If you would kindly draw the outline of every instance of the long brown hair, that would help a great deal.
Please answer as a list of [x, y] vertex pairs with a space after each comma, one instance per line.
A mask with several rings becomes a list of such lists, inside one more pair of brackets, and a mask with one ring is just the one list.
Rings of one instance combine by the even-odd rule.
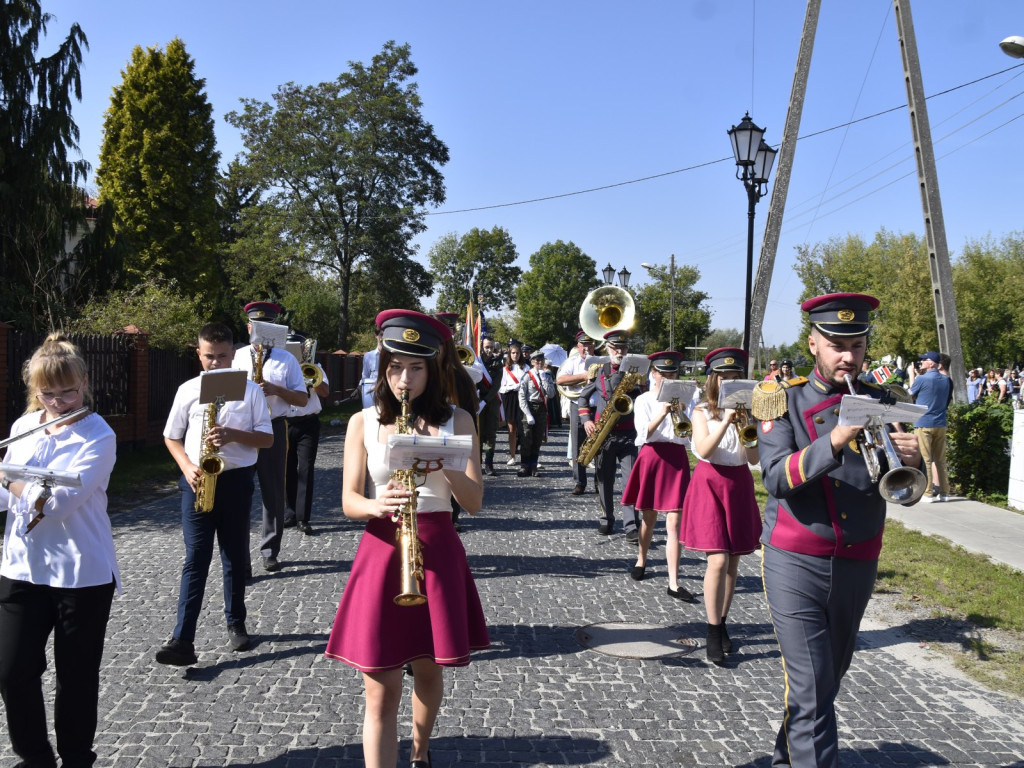
[[23, 380], [26, 386], [26, 414], [43, 409], [37, 395], [44, 389], [73, 386], [81, 381], [83, 403], [91, 407], [93, 398], [87, 382], [88, 367], [77, 346], [62, 333], [56, 332], [50, 334], [25, 363], [22, 370]]
[[712, 419], [717, 421], [721, 419], [722, 411], [718, 405], [720, 389], [721, 375], [714, 371], [709, 371], [706, 379], [704, 393], [704, 401], [707, 406]]
[[[413, 416], [420, 417], [430, 426], [438, 426], [448, 421], [452, 412], [446, 396], [445, 387], [438, 358], [421, 358], [426, 365], [427, 381], [424, 393], [410, 402], [410, 410]], [[386, 425], [393, 424], [401, 412], [401, 404], [392, 392], [387, 379], [387, 371], [391, 361], [396, 355], [383, 346], [380, 351], [379, 371], [377, 383], [374, 391], [375, 401], [380, 410], [379, 423]]]

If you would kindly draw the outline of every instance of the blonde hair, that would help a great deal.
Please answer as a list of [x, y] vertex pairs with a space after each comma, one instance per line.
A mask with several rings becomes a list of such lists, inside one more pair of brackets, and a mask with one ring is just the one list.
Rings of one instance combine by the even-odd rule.
[[92, 395], [87, 382], [87, 365], [78, 348], [63, 333], [57, 332], [49, 335], [23, 366], [23, 378], [26, 388], [26, 414], [43, 409], [38, 396], [43, 389], [62, 387], [72, 387], [81, 381], [83, 402], [92, 405]]

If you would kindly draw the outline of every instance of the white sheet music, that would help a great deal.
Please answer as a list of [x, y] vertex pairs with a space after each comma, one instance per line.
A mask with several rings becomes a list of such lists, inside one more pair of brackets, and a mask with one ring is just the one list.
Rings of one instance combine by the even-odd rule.
[[732, 380], [721, 380], [720, 385], [718, 407], [728, 409], [750, 409], [753, 390], [759, 382], [754, 380], [744, 379], [736, 379]]
[[385, 454], [385, 461], [390, 472], [400, 469], [423, 471], [435, 471], [443, 468], [464, 471], [468, 462], [473, 443], [473, 436], [465, 435], [431, 436], [390, 434], [388, 438]]
[[285, 349], [288, 335], [288, 326], [254, 320], [251, 322], [252, 330], [250, 336], [250, 344], [263, 344], [281, 349]]
[[883, 404], [879, 401], [866, 395], [844, 395], [841, 402], [838, 425], [843, 426], [864, 426], [873, 415], [879, 417], [883, 423], [914, 423], [927, 411], [927, 406], [910, 403], [899, 402], [889, 405]]
[[696, 382], [690, 381], [674, 380], [666, 379], [663, 380], [657, 397], [657, 401], [662, 402], [671, 402], [672, 399], [678, 399], [679, 402], [685, 405], [690, 403], [694, 396], [697, 390]]

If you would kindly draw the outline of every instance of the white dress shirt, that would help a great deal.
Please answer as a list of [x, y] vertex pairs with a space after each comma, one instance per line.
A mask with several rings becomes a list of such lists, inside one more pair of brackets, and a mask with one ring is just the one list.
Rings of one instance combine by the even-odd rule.
[[[263, 365], [263, 380], [290, 390], [305, 392], [306, 388], [300, 364], [294, 355], [289, 352], [275, 347], [270, 349], [269, 355], [265, 354]], [[251, 377], [253, 369], [252, 346], [248, 345], [236, 351], [232, 367], [247, 371]], [[266, 400], [273, 420], [287, 415], [290, 405], [279, 396], [268, 396]]]

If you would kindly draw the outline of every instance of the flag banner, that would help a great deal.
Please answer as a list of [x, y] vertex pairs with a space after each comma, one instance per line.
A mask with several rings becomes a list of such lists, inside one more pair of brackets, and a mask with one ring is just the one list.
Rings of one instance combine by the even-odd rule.
[[871, 374], [877, 384], [883, 384], [891, 378], [893, 374], [892, 370], [887, 366], [883, 365], [873, 370]]

